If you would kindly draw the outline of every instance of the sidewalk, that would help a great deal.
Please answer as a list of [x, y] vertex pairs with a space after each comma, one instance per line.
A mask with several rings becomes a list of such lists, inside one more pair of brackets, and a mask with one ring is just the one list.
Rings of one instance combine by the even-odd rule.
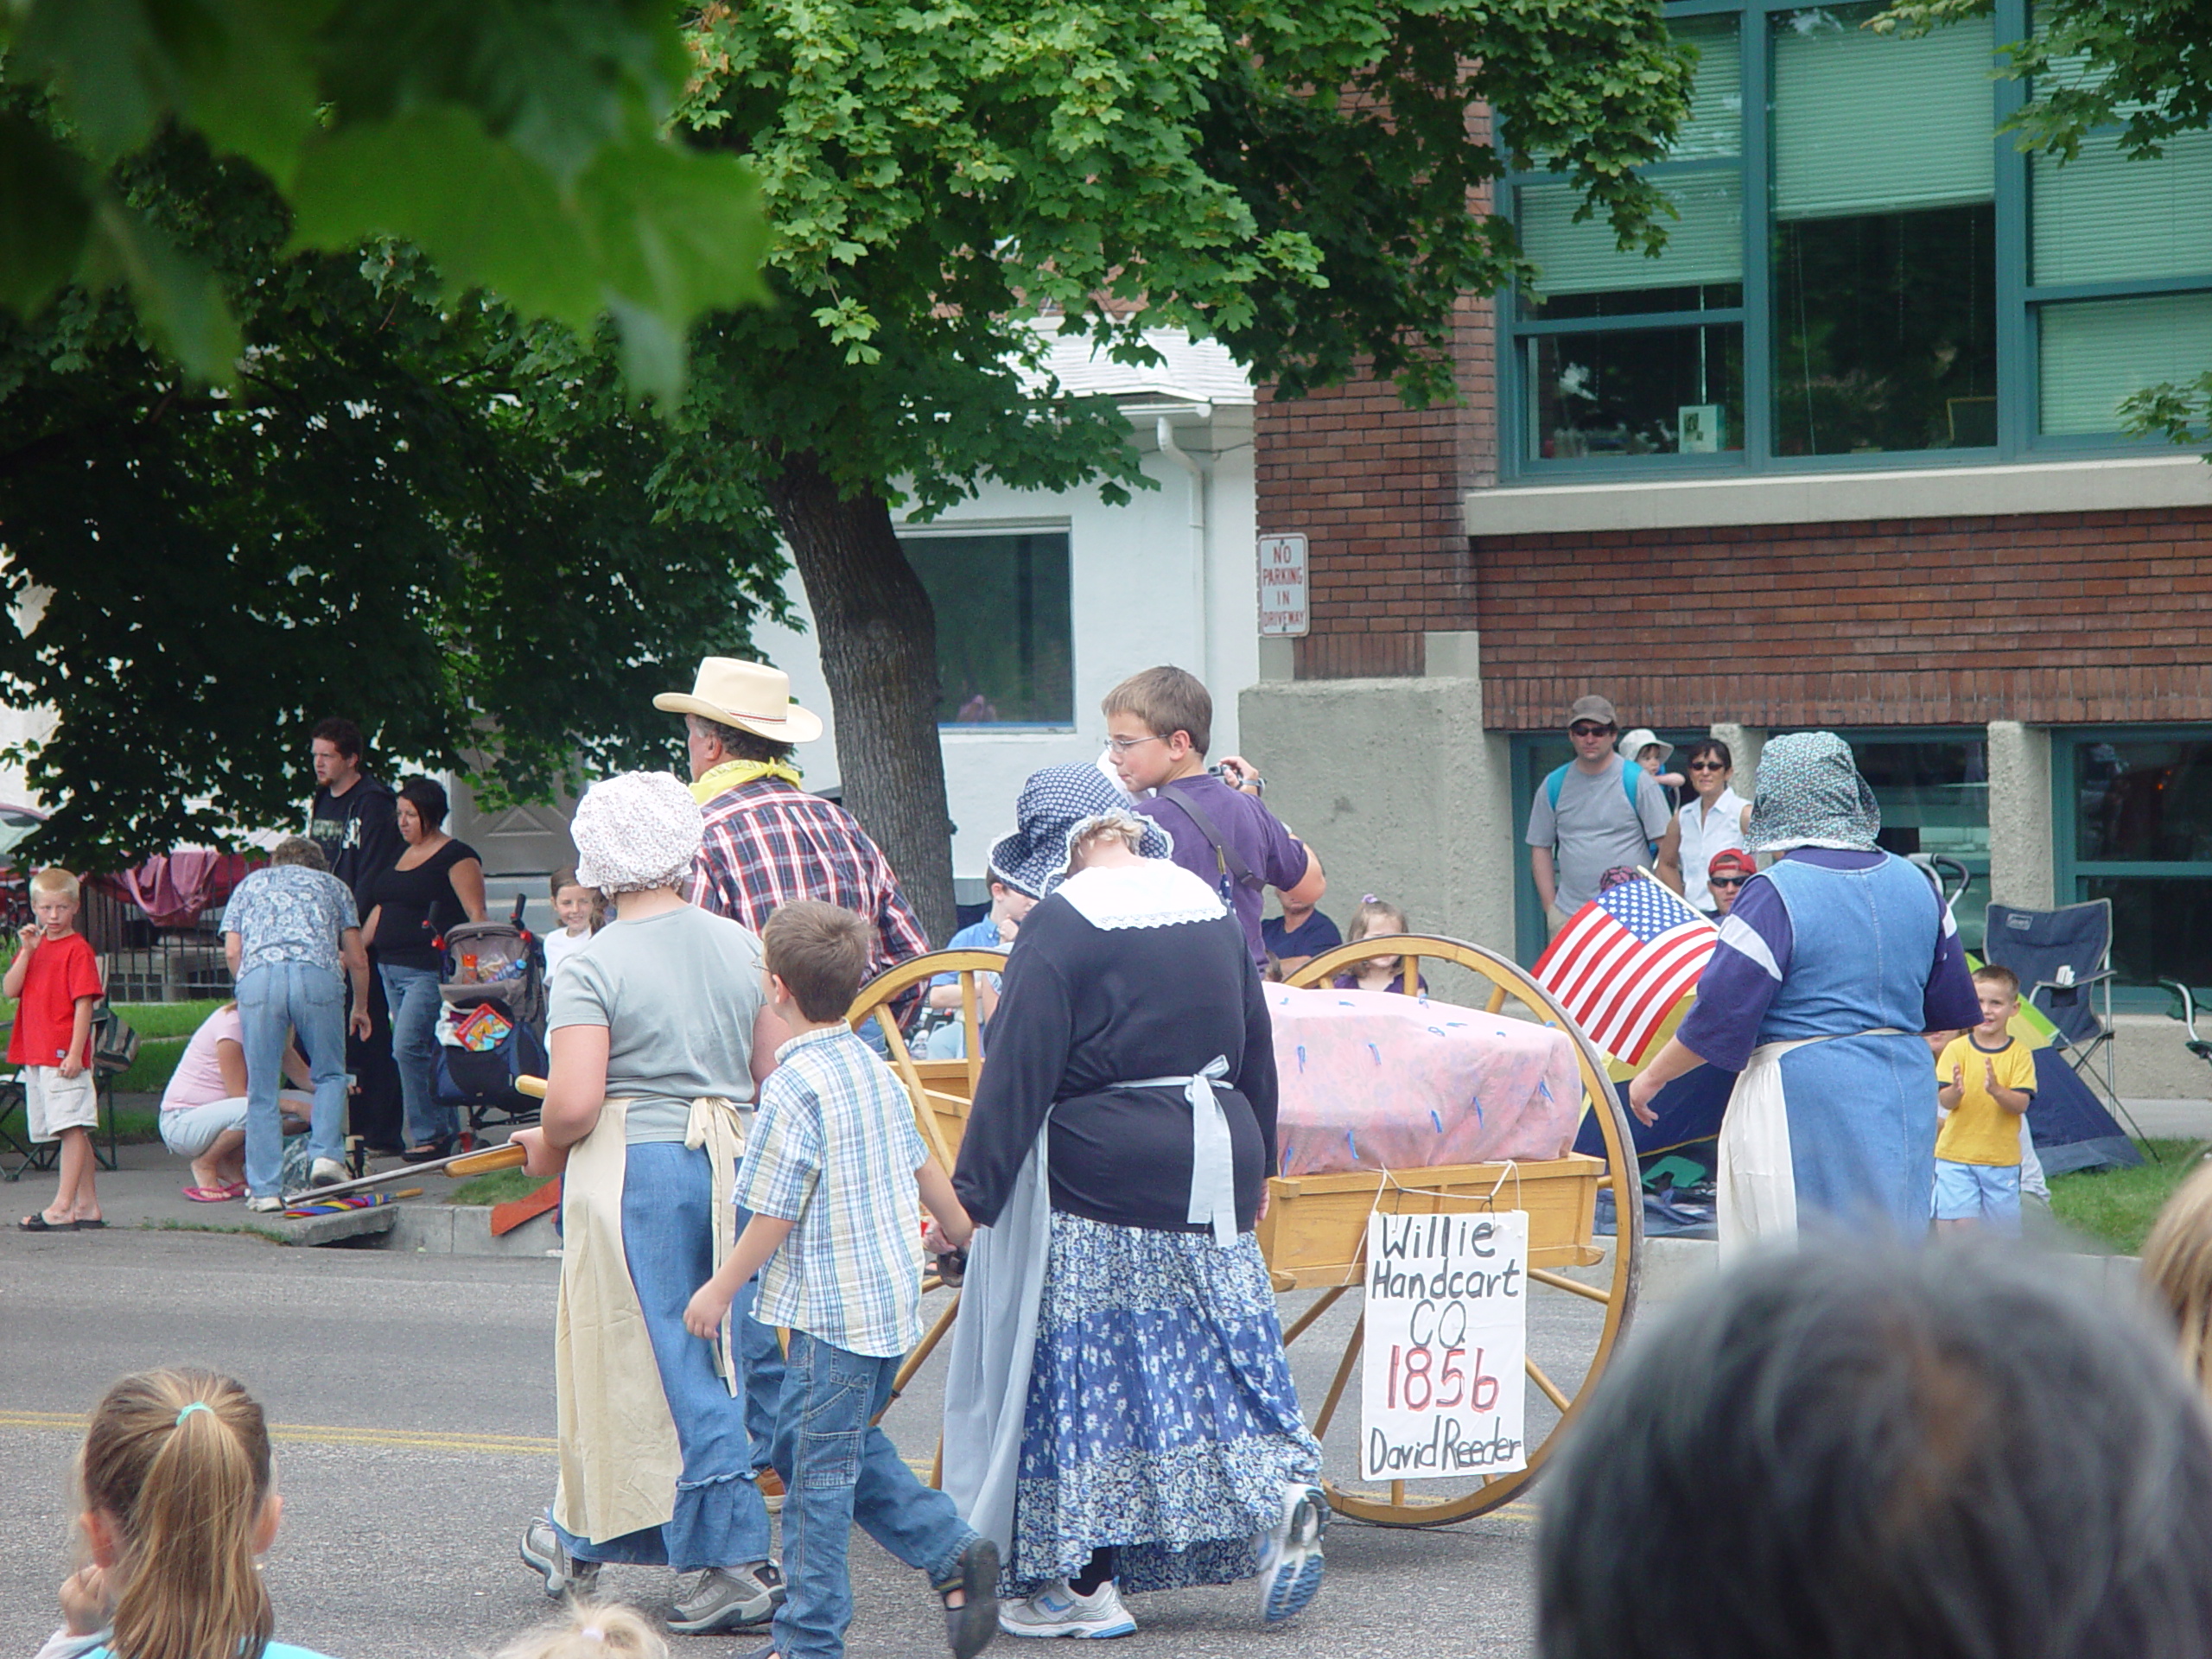
[[[444, 1200], [459, 1183], [438, 1172], [395, 1184], [394, 1191], [419, 1185], [423, 1196], [378, 1207], [296, 1220], [247, 1211], [243, 1200], [199, 1204], [182, 1196], [190, 1180], [188, 1163], [156, 1141], [117, 1147], [118, 1170], [99, 1169], [97, 1179], [101, 1208], [110, 1230], [146, 1229], [251, 1234], [289, 1245], [327, 1244], [355, 1238], [394, 1248], [474, 1253], [540, 1255], [558, 1243], [547, 1222], [533, 1221], [501, 1241], [490, 1240], [488, 1208], [448, 1205]], [[29, 1171], [14, 1182], [0, 1182], [6, 1227], [41, 1207], [54, 1193], [53, 1173]], [[157, 1096], [118, 1096], [119, 1109], [149, 1110], [158, 1108]], [[397, 1158], [372, 1159], [367, 1173], [375, 1173], [404, 1166]], [[469, 1230], [483, 1233], [483, 1248], [472, 1251], [457, 1236]], [[503, 1128], [486, 1131], [485, 1145], [504, 1142], [507, 1131]]]

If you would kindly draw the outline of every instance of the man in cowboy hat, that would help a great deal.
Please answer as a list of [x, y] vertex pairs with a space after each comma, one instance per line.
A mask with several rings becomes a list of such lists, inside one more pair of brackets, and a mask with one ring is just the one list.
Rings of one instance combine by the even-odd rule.
[[766, 665], [721, 658], [702, 659], [691, 692], [657, 695], [655, 708], [684, 715], [692, 792], [703, 809], [706, 838], [690, 882], [690, 902], [760, 931], [777, 906], [798, 898], [824, 900], [868, 918], [877, 933], [869, 976], [929, 950], [925, 934], [900, 892], [887, 861], [849, 813], [836, 804], [804, 791], [791, 756], [794, 745], [820, 737], [823, 721], [791, 698], [788, 675]]

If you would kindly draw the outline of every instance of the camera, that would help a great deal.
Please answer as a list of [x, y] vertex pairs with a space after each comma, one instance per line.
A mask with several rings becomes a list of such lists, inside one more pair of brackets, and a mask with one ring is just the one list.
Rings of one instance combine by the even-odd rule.
[[1233, 788], [1243, 789], [1248, 785], [1255, 795], [1264, 796], [1266, 783], [1264, 778], [1254, 773], [1249, 779], [1230, 771], [1219, 763], [1207, 767], [1207, 774], [1221, 779]]

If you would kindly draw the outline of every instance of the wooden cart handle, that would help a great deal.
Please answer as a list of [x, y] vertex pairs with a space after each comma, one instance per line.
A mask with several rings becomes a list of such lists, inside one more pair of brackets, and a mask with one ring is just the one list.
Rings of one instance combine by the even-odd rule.
[[452, 1177], [470, 1177], [505, 1169], [522, 1167], [525, 1160], [524, 1149], [519, 1146], [508, 1143], [455, 1159], [445, 1166], [443, 1173]]

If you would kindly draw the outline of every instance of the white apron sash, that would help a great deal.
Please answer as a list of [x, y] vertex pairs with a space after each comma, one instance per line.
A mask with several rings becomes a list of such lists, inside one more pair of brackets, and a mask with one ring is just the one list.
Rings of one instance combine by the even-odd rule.
[[1724, 1268], [1763, 1241], [1793, 1241], [1799, 1230], [1795, 1173], [1781, 1063], [1783, 1057], [1801, 1047], [1850, 1036], [1903, 1034], [1896, 1028], [1877, 1028], [1872, 1031], [1768, 1043], [1755, 1049], [1732, 1090], [1719, 1138], [1716, 1191], [1719, 1260]]

